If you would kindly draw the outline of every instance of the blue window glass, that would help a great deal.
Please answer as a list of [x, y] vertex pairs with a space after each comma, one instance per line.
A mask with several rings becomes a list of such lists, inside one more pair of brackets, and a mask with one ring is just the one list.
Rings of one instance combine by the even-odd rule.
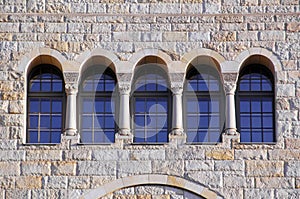
[[253, 143], [271, 142], [275, 142], [274, 123], [274, 113], [273, 109], [274, 103], [274, 98], [273, 83], [274, 81], [272, 73], [266, 67], [259, 65], [251, 65], [244, 68], [241, 72], [238, 84], [237, 92], [236, 97], [238, 125], [238, 129], [241, 135], [241, 143], [248, 143], [255, 142]]
[[187, 134], [187, 143], [216, 143], [221, 141], [221, 134], [223, 130], [224, 122], [224, 94], [220, 88], [220, 84], [219, 75], [216, 70], [209, 66], [204, 66], [200, 65], [195, 67], [191, 67], [190, 71], [187, 74], [185, 84], [184, 98], [185, 110], [185, 130]]
[[84, 72], [81, 85], [80, 92], [80, 101], [79, 99], [80, 107], [80, 122], [81, 142], [86, 144], [109, 143], [113, 143], [115, 135], [116, 130], [115, 113], [115, 101], [113, 95], [114, 89], [115, 91], [116, 79], [115, 75], [110, 68], [102, 69], [105, 67], [93, 67]]
[[29, 79], [28, 90], [27, 97], [28, 95], [28, 104], [27, 143], [43, 143], [47, 144], [52, 143], [60, 143], [61, 135], [63, 127], [63, 121], [62, 117], [64, 106], [64, 84], [61, 72], [55, 67], [50, 65], [39, 65], [30, 72], [28, 79]]
[[134, 132], [134, 142], [139, 143], [164, 143], [168, 141], [169, 123], [170, 118], [171, 114], [167, 112], [169, 112], [169, 106], [171, 98], [170, 91], [168, 88], [167, 82], [165, 74], [162, 70], [157, 67], [144, 67], [137, 72], [133, 87], [134, 92], [133, 95], [132, 102], [134, 118], [133, 122]]

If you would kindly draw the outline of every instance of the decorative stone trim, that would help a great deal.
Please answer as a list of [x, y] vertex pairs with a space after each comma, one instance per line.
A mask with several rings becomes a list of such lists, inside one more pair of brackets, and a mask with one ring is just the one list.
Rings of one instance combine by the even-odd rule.
[[131, 90], [131, 84], [127, 82], [119, 82], [118, 85], [118, 87], [120, 95], [129, 95]]
[[117, 190], [124, 188], [140, 185], [154, 184], [159, 185], [164, 185], [177, 187], [194, 193], [202, 197], [210, 199], [220, 199], [224, 197], [220, 196], [215, 192], [203, 186], [187, 180], [183, 178], [174, 176], [166, 175], [162, 175], [150, 174], [148, 175], [138, 175], [121, 178], [101, 186], [96, 189], [89, 191], [83, 194], [80, 198], [83, 199], [98, 198], [103, 197], [108, 194]]

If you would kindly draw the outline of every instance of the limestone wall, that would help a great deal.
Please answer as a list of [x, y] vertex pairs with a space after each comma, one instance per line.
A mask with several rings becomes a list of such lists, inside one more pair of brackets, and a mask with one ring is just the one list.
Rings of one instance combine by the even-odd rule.
[[[187, 182], [197, 185], [198, 194], [204, 197], [245, 198], [300, 198], [300, 50], [300, 2], [296, 0], [111, 0], [0, 0], [0, 198], [78, 198], [98, 187], [98, 196], [108, 182], [113, 188], [115, 180], [130, 176], [154, 174], [174, 176], [187, 181], [183, 182], [163, 182], [160, 177], [156, 185], [140, 184], [137, 178], [135, 183], [121, 189], [106, 193], [108, 198], [161, 198], [191, 198], [195, 197], [187, 189]], [[118, 80], [126, 85], [131, 83], [124, 74], [131, 76], [138, 61], [148, 55], [157, 56], [164, 60], [168, 69], [171, 81], [176, 82], [176, 74], [185, 74], [188, 63], [199, 55], [211, 57], [219, 64], [225, 91], [231, 90], [238, 76], [239, 70], [248, 58], [254, 56], [257, 62], [272, 66], [275, 78], [276, 114], [276, 128], [277, 140], [276, 144], [239, 144], [239, 135], [223, 134], [222, 143], [215, 145], [191, 145], [182, 143], [182, 137], [174, 135], [168, 144], [160, 145], [136, 145], [131, 143], [130, 138], [118, 137], [113, 145], [78, 145], [78, 135], [72, 136], [63, 135], [60, 145], [30, 145], [25, 143], [26, 131], [26, 91], [27, 73], [33, 65], [40, 63], [51, 63], [61, 68], [64, 74], [66, 84], [77, 87], [77, 81], [83, 67], [95, 56], [104, 57], [114, 63]]]

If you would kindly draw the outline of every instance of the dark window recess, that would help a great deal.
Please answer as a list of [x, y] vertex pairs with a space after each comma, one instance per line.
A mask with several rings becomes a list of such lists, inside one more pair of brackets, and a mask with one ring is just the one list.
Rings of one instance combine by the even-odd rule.
[[272, 73], [266, 67], [259, 65], [251, 65], [246, 67], [242, 70], [239, 78], [236, 98], [238, 131], [240, 132], [241, 138], [240, 138], [242, 143], [269, 143], [275, 142], [274, 121], [274, 81]]
[[132, 114], [134, 134], [134, 143], [164, 143], [168, 142], [168, 134], [170, 130], [171, 108], [170, 109], [171, 101], [171, 94], [168, 88], [167, 78], [164, 71], [157, 67], [156, 66], [150, 67], [147, 66], [142, 68], [137, 72], [133, 87], [133, 93], [131, 101], [132, 108], [131, 110]]
[[64, 84], [62, 74], [57, 68], [51, 65], [40, 65], [34, 68], [31, 72], [28, 79], [28, 91], [27, 95], [28, 99], [27, 126], [27, 143], [40, 143], [47, 144], [60, 143], [64, 122], [63, 116], [64, 114], [64, 100], [65, 102]]
[[[115, 140], [115, 134], [117, 126], [115, 120], [116, 101], [114, 95], [114, 91], [116, 84], [116, 78], [114, 73], [110, 68], [102, 67], [97, 68], [93, 67], [85, 72], [83, 76], [83, 80], [80, 85], [79, 100], [79, 106], [80, 116], [79, 121], [81, 137], [81, 143], [91, 144], [104, 143], [113, 143]], [[104, 68], [107, 69], [100, 70]]]
[[220, 86], [219, 74], [216, 70], [209, 66], [199, 66], [197, 67], [192, 67], [187, 74], [185, 82], [184, 97], [184, 122], [185, 130], [187, 134], [187, 143], [214, 143], [221, 142], [221, 134], [223, 130], [224, 126], [224, 93]]

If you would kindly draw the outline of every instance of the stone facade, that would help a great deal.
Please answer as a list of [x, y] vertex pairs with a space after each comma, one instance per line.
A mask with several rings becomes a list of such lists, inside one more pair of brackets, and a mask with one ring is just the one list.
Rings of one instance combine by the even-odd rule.
[[[298, 0], [120, 0], [86, 0], [82, 1], [54, 0], [0, 0], [0, 198], [95, 198], [99, 197], [110, 198], [246, 198], [300, 198], [300, 193], [300, 46], [300, 4]], [[226, 127], [221, 143], [214, 145], [190, 145], [185, 143], [183, 133], [180, 128], [171, 133], [169, 143], [162, 145], [132, 145], [132, 137], [126, 120], [116, 137], [116, 142], [111, 145], [79, 145], [76, 117], [71, 118], [76, 112], [76, 95], [81, 72], [97, 61], [114, 67], [122, 93], [128, 97], [135, 67], [145, 56], [155, 56], [161, 59], [166, 66], [173, 88], [179, 88], [189, 63], [198, 56], [209, 57], [218, 65], [227, 98]], [[72, 98], [66, 117], [66, 131], [62, 137], [61, 144], [55, 145], [26, 145], [26, 108], [27, 76], [30, 69], [41, 63], [53, 64], [63, 71], [68, 97]], [[276, 143], [271, 145], [263, 144], [240, 144], [235, 125], [234, 101], [235, 85], [241, 67], [247, 63], [260, 63], [270, 68], [275, 77], [276, 117]]]

